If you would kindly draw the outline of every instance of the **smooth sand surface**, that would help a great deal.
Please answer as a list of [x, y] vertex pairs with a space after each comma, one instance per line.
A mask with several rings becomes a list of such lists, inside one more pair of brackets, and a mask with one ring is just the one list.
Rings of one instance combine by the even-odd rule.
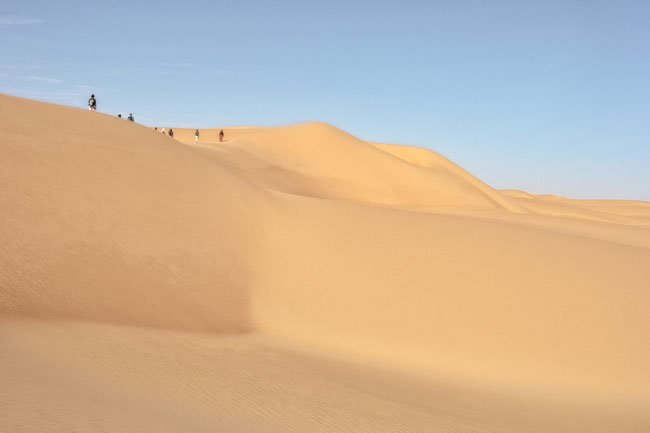
[[422, 148], [367, 142], [322, 122], [281, 127], [224, 127], [225, 142], [218, 142], [219, 128], [201, 130], [201, 142], [194, 144], [193, 129], [174, 128], [175, 140], [138, 124], [99, 113], [0, 95], [0, 432], [649, 432], [650, 420], [650, 204], [642, 201], [579, 200], [514, 190], [496, 190], [437, 153]]

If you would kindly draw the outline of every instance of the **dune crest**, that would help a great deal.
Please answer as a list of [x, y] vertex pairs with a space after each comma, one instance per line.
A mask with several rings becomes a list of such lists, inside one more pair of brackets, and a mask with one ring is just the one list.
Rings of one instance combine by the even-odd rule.
[[[322, 121], [281, 127], [251, 129], [247, 134], [237, 129], [221, 147], [229, 150], [227, 160], [237, 165], [237, 172], [243, 175], [250, 173], [251, 180], [271, 189], [314, 197], [399, 207], [438, 206], [485, 210], [494, 209], [505, 209], [517, 212], [525, 211], [520, 206], [449, 161], [430, 151], [418, 149], [423, 152], [429, 152], [440, 160], [438, 164], [424, 165], [415, 163], [386, 148], [390, 145], [373, 144], [357, 138]], [[176, 129], [179, 140], [189, 144], [193, 144], [192, 130]], [[204, 135], [213, 141], [202, 140], [209, 145], [217, 142], [215, 130], [204, 130]], [[232, 133], [227, 128], [228, 136]]]

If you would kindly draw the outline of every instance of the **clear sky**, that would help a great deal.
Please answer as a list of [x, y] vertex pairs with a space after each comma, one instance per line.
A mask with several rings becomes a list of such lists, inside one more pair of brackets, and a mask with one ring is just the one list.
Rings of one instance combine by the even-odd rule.
[[363, 139], [423, 146], [440, 152], [496, 188], [517, 188], [532, 192], [591, 198], [624, 198], [650, 200], [650, 0], [582, 0], [442, 1], [320, 0], [194, 1], [0, 0], [0, 92], [85, 108], [91, 92], [98, 96], [98, 111], [127, 115], [132, 111], [137, 121], [148, 125], [202, 127], [233, 125], [280, 125], [313, 120], [326, 121]]

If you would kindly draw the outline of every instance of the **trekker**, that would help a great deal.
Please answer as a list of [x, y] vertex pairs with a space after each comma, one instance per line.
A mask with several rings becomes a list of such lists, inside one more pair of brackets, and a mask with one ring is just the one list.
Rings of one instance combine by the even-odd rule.
[[174, 134], [173, 131], [173, 130], [174, 129], [170, 128], [168, 134], [172, 139]]
[[194, 135], [195, 135], [195, 144], [198, 144], [199, 140], [199, 131], [197, 128]]
[[161, 131], [162, 134], [165, 135], [166, 135], [166, 130], [164, 126]]
[[219, 137], [219, 141], [222, 142], [224, 137], [224, 133], [223, 128], [221, 131], [220, 129]]
[[96, 108], [97, 102], [94, 94], [92, 94], [88, 102], [88, 106], [90, 111], [96, 111]]
[[134, 122], [134, 118], [131, 112], [128, 117], [128, 120], [132, 122]]

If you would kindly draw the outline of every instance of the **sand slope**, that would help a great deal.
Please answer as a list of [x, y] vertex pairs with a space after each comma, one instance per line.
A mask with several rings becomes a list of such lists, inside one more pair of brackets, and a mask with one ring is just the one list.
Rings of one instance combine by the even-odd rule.
[[[368, 143], [330, 125], [318, 122], [274, 128], [226, 128], [226, 140], [218, 147], [227, 151], [229, 155], [219, 155], [220, 160], [226, 160], [236, 165], [238, 174], [243, 175], [255, 182], [276, 190], [314, 197], [393, 206], [425, 206], [429, 205], [473, 209], [506, 209], [514, 211], [524, 211], [515, 201], [488, 186], [456, 165], [432, 152], [420, 149], [438, 158], [438, 164], [415, 164], [392, 151], [385, 151], [386, 145]], [[190, 130], [175, 129], [177, 139], [189, 144], [194, 143]], [[217, 134], [216, 130], [203, 130], [203, 135], [208, 136], [200, 142], [211, 146], [217, 141], [208, 141]]]
[[[2, 312], [40, 317], [76, 318], [141, 325], [212, 330], [249, 330], [247, 283], [246, 279], [248, 258], [254, 251], [255, 220], [265, 203], [264, 190], [256, 189], [185, 147], [152, 133], [148, 128], [113, 117], [3, 96], [1, 105], [2, 155], [0, 162], [2, 225], [0, 236]], [[206, 303], [205, 299], [221, 299], [218, 303]]]
[[646, 340], [649, 323], [650, 249], [468, 217], [433, 215], [369, 208], [304, 199], [296, 206], [296, 197], [287, 197], [287, 205], [278, 220], [276, 236], [267, 243], [270, 252], [264, 255], [264, 279], [253, 299], [256, 319], [264, 329], [350, 351], [361, 350], [405, 366], [461, 376], [470, 375], [475, 382], [481, 379], [546, 388], [558, 387], [595, 394], [630, 393], [643, 396], [650, 387], [650, 375], [645, 367], [650, 361], [650, 345]]
[[327, 124], [315, 123], [275, 128], [225, 128], [226, 142], [218, 143], [216, 130], [201, 130], [201, 143], [194, 145], [193, 130], [177, 129], [175, 141], [142, 125], [96, 113], [0, 95], [0, 431], [102, 431], [393, 432], [466, 431], [503, 432], [606, 431], [642, 432], [650, 430], [650, 339], [650, 206], [643, 202], [585, 201], [493, 189], [437, 153], [413, 147], [365, 142]]

